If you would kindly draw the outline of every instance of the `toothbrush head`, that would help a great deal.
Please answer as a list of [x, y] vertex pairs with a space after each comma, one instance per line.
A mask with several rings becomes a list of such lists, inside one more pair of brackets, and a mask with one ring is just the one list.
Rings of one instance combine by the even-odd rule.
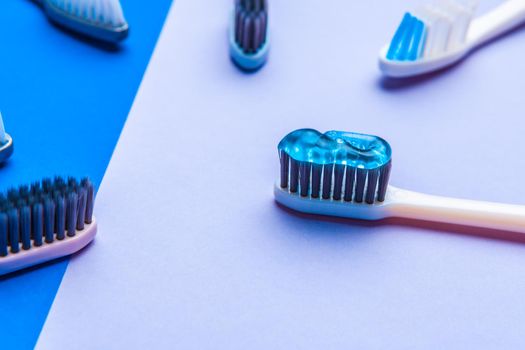
[[0, 115], [0, 163], [3, 163], [12, 156], [14, 149], [13, 141], [10, 135], [5, 132], [5, 130], [3, 120], [1, 112]]
[[121, 41], [127, 37], [129, 30], [128, 24], [125, 19], [123, 13], [119, 0], [38, 0], [41, 2], [46, 14], [50, 20], [57, 24], [80, 34], [102, 41], [112, 43], [116, 43]]
[[259, 68], [266, 62], [269, 48], [268, 27], [268, 9], [266, 0], [235, 0], [235, 8], [231, 18], [229, 39], [230, 43], [230, 54], [234, 62], [242, 69], [251, 71]]
[[97, 231], [97, 225], [93, 216], [94, 196], [94, 189], [92, 184], [86, 177], [79, 182], [73, 177], [66, 179], [56, 176], [54, 180], [44, 179], [29, 186], [25, 185], [10, 189], [4, 194], [0, 194], [0, 275], [8, 273], [74, 253], [84, 247], [92, 241]]
[[371, 204], [384, 201], [391, 167], [391, 148], [386, 141], [376, 136], [340, 131], [330, 131], [323, 134], [313, 129], [301, 129], [288, 134], [278, 145], [281, 168], [279, 187], [293, 195], [297, 194], [303, 198], [362, 203]]
[[472, 18], [476, 9], [477, 1], [458, 0], [440, 0], [434, 5], [426, 5], [412, 13], [408, 11], [403, 18], [389, 45], [383, 48], [380, 53], [379, 62], [380, 68], [385, 75], [395, 77], [406, 77], [430, 72], [443, 68], [460, 60], [469, 52], [471, 46], [467, 36]]

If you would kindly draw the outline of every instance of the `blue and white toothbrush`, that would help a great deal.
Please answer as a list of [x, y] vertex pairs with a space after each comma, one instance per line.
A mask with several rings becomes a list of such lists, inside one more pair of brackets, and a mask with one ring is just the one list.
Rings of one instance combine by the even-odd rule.
[[5, 132], [5, 130], [3, 120], [1, 112], [0, 114], [0, 163], [2, 163], [9, 159], [13, 153], [14, 149], [13, 140], [11, 136]]
[[128, 24], [124, 17], [122, 8], [119, 0], [34, 0], [41, 5], [48, 18], [55, 23], [71, 30], [92, 38], [103, 41], [112, 43], [116, 43], [126, 38], [129, 30]]
[[525, 206], [440, 197], [408, 191], [388, 185], [391, 166], [391, 147], [386, 141], [376, 136], [337, 131], [332, 131], [322, 134], [314, 129], [301, 129], [288, 134], [279, 144], [278, 148], [281, 166], [280, 177], [274, 188], [274, 194], [276, 201], [289, 208], [306, 213], [367, 220], [378, 220], [390, 217], [397, 217], [525, 233]]
[[440, 0], [432, 5], [428, 4], [411, 13], [406, 13], [390, 44], [383, 47], [379, 55], [379, 66], [384, 75], [392, 77], [408, 77], [427, 73], [438, 70], [458, 62], [474, 49], [492, 40], [525, 22], [525, 0], [508, 0], [485, 15], [473, 19], [478, 0]]

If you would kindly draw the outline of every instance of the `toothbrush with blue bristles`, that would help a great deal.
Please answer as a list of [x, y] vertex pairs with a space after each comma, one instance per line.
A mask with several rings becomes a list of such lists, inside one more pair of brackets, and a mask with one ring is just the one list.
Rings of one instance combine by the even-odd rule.
[[433, 4], [427, 4], [416, 10], [405, 14], [389, 45], [380, 50], [379, 61], [380, 70], [387, 76], [396, 77], [407, 77], [427, 73], [441, 69], [456, 63], [467, 56], [469, 52], [485, 43], [489, 42], [525, 22], [525, 0], [508, 0], [483, 16], [474, 17], [479, 0], [440, 0]]
[[41, 5], [48, 18], [53, 22], [63, 27], [86, 36], [102, 41], [113, 43], [121, 41], [127, 37], [129, 30], [128, 22], [125, 19], [121, 5], [119, 0], [34, 0]]
[[390, 175], [392, 160], [392, 151], [388, 142], [377, 136], [338, 131], [330, 131], [323, 134], [313, 129], [301, 129], [288, 134], [278, 145], [280, 164], [280, 177], [274, 188], [275, 200], [288, 208], [307, 213], [365, 220], [378, 220], [390, 217], [395, 217], [462, 225], [521, 233], [525, 233], [525, 206], [441, 197], [404, 190], [388, 184]]
[[13, 153], [14, 149], [13, 142], [13, 140], [11, 136], [5, 132], [4, 124], [1, 112], [0, 113], [0, 163], [2, 163], [9, 159]]

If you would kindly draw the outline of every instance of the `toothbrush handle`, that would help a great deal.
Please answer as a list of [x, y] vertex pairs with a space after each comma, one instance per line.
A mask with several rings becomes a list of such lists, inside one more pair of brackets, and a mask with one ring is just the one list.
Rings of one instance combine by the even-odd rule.
[[525, 0], [507, 0], [497, 8], [482, 16], [474, 20], [471, 24], [468, 35], [468, 41], [472, 43], [476, 46], [495, 38], [516, 27], [525, 21]]
[[462, 225], [523, 233], [525, 233], [525, 206], [468, 200], [443, 197], [428, 195], [404, 190], [391, 187], [389, 193], [392, 203], [389, 214], [394, 217], [398, 217], [445, 223]]

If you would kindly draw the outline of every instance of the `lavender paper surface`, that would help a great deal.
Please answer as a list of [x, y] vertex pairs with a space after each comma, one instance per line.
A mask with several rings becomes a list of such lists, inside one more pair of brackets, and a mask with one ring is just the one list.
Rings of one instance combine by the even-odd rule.
[[392, 144], [394, 164], [391, 182], [396, 186], [432, 194], [524, 204], [523, 174], [525, 170], [523, 151], [525, 71], [525, 30], [516, 32], [476, 52], [463, 63], [439, 75], [400, 85], [382, 80], [375, 64], [379, 48], [390, 38], [403, 13], [413, 1], [271, 1], [272, 46], [268, 65], [256, 74], [242, 74], [229, 62], [226, 32], [231, 1], [178, 0], [173, 7], [99, 192], [96, 209], [100, 229], [95, 243], [71, 261], [39, 341], [38, 349], [350, 349], [513, 349], [525, 347], [525, 305], [525, 244], [475, 237], [485, 231], [416, 224], [406, 226], [397, 221], [374, 225], [293, 214], [275, 205], [271, 189], [278, 173], [277, 142], [289, 131], [303, 127], [346, 130], [380, 135]]

